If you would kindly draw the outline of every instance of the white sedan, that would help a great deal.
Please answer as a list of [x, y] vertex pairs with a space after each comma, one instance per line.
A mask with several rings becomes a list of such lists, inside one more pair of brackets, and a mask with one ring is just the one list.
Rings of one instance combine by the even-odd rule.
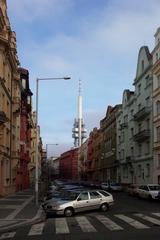
[[137, 196], [143, 198], [149, 199], [150, 200], [155, 199], [160, 200], [160, 185], [158, 184], [145, 184], [147, 185], [142, 185], [137, 188]]
[[108, 210], [110, 206], [114, 204], [113, 196], [109, 193], [103, 190], [74, 190], [67, 192], [67, 194], [61, 198], [56, 201], [51, 201], [47, 203], [44, 207], [44, 211], [45, 211], [47, 216], [53, 213], [60, 215], [64, 215], [68, 217], [72, 216], [74, 213], [79, 212], [90, 210], [99, 209], [104, 212]]

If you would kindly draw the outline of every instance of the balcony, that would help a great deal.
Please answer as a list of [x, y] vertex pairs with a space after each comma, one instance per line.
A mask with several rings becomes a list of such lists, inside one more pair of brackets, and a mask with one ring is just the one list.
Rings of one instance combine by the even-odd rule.
[[128, 123], [126, 122], [120, 124], [120, 129], [123, 129], [128, 127]]
[[138, 133], [134, 135], [134, 141], [138, 142], [142, 142], [150, 137], [150, 130], [142, 130], [144, 131], [138, 132]]
[[143, 108], [137, 112], [134, 116], [134, 120], [137, 121], [139, 121], [143, 119], [151, 112], [151, 108], [149, 107], [145, 107]]

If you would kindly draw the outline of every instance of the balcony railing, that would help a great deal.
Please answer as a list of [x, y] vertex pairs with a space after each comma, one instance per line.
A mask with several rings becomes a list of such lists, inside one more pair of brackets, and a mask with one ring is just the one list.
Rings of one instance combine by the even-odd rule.
[[150, 137], [150, 130], [142, 130], [144, 131], [138, 132], [138, 133], [134, 135], [134, 141], [138, 142], [142, 142]]
[[145, 107], [143, 108], [136, 113], [134, 115], [134, 120], [137, 121], [141, 120], [147, 116], [151, 111], [151, 108], [149, 107]]

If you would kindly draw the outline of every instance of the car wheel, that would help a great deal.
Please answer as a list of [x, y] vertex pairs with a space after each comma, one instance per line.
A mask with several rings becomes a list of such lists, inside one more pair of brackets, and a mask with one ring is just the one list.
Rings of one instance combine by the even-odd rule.
[[103, 203], [100, 208], [101, 211], [104, 212], [108, 211], [109, 206], [108, 205], [107, 203]]
[[70, 217], [73, 216], [74, 212], [73, 208], [66, 208], [64, 212], [64, 214], [66, 217]]

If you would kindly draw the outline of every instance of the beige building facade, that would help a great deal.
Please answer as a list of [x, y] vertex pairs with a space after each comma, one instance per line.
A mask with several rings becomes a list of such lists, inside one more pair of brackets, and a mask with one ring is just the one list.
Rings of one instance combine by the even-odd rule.
[[2, 115], [6, 117], [7, 121], [0, 125], [0, 194], [5, 195], [11, 192], [15, 192], [15, 187], [16, 169], [19, 158], [19, 149], [20, 127], [20, 90], [20, 80], [18, 72], [18, 68], [19, 62], [17, 57], [16, 46], [16, 38], [15, 34], [11, 29], [9, 21], [7, 14], [7, 8], [5, 0], [0, 0], [0, 110]]

